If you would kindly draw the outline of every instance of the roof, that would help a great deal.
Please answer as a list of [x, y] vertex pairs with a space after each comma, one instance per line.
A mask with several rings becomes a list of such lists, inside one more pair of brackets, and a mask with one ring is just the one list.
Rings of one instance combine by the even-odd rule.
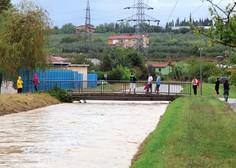
[[134, 39], [141, 38], [141, 36], [139, 36], [132, 34], [128, 34], [126, 35], [121, 35], [111, 36], [108, 38], [109, 40], [118, 39]]
[[66, 62], [66, 59], [58, 56], [47, 56], [46, 60], [48, 61], [46, 62], [53, 62], [51, 63], [58, 62]]
[[66, 59], [58, 56], [47, 56], [46, 60], [48, 63], [52, 63], [54, 65], [68, 65], [72, 63], [66, 61]]
[[88, 67], [90, 65], [86, 64], [72, 64], [68, 65], [68, 67]]
[[168, 66], [168, 63], [152, 63], [154, 64], [149, 64], [149, 66], [156, 68], [164, 68]]

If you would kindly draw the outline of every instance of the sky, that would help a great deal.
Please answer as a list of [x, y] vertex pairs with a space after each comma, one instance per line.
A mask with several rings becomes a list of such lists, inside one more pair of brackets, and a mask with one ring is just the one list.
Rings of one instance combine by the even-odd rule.
[[[181, 21], [185, 19], [188, 20], [191, 12], [192, 19], [193, 18], [196, 20], [210, 18], [209, 11], [208, 9], [210, 5], [210, 3], [199, 0], [143, 0], [144, 3], [153, 8], [153, 10], [145, 10], [145, 14], [150, 16], [156, 19], [160, 20], [159, 25], [164, 27], [167, 22], [176, 21], [177, 17]], [[87, 0], [35, 0], [36, 3], [41, 6], [47, 10], [54, 26], [62, 27], [64, 24], [71, 23], [77, 26], [85, 23], [86, 13]], [[137, 11], [134, 9], [125, 9], [123, 8], [132, 6], [137, 3], [138, 0], [89, 0], [90, 6], [90, 12], [91, 24], [96, 26], [100, 24], [109, 23], [116, 23], [118, 20], [127, 18], [135, 15]], [[213, 0], [213, 2], [223, 8], [229, 3], [235, 2], [235, 0]], [[12, 3], [17, 5], [23, 0], [12, 0]]]

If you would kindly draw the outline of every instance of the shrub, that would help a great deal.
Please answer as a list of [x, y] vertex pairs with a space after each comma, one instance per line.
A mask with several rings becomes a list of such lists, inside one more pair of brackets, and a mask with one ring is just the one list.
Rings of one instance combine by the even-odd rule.
[[216, 80], [216, 77], [215, 76], [211, 76], [209, 77], [208, 78], [208, 83], [214, 84]]
[[57, 87], [56, 87], [52, 89], [47, 91], [49, 94], [57, 99], [62, 102], [72, 102], [71, 96], [70, 98], [67, 94], [66, 96], [66, 91], [61, 89]]

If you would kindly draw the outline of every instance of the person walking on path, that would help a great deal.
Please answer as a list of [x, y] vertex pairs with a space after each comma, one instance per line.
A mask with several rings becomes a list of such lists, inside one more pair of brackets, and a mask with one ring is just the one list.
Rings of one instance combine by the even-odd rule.
[[36, 93], [38, 90], [37, 85], [38, 87], [39, 81], [36, 73], [35, 75], [34, 73], [34, 77], [32, 81], [34, 85], [34, 89]]
[[136, 91], [135, 93], [136, 86], [136, 82], [137, 78], [136, 78], [135, 74], [131, 74], [130, 77], [130, 86], [129, 95], [133, 89], [135, 95]]
[[21, 76], [19, 76], [17, 81], [17, 85], [18, 93], [22, 93], [23, 83], [23, 79], [22, 81]]
[[153, 78], [151, 74], [149, 74], [148, 80], [148, 84], [147, 93], [149, 93], [149, 89], [150, 89], [150, 93], [152, 93], [152, 84]]
[[220, 83], [219, 78], [217, 78], [215, 84], [216, 97], [219, 98], [219, 87]]
[[194, 80], [193, 78], [192, 83], [194, 94], [195, 95], [197, 95], [197, 91], [198, 81], [194, 75]]
[[229, 84], [227, 79], [223, 85], [224, 92], [224, 96], [226, 103], [228, 101], [229, 91], [230, 89]]
[[157, 77], [156, 82], [156, 93], [159, 94], [159, 89], [161, 82], [161, 76], [160, 78], [159, 74], [156, 74]]

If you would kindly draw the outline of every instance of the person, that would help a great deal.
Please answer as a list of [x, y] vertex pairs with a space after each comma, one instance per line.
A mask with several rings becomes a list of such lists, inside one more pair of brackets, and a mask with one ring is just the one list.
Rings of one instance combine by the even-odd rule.
[[38, 83], [39, 85], [39, 81], [37, 75], [38, 74], [34, 74], [34, 77], [32, 81], [34, 85], [35, 92], [37, 92], [38, 89], [37, 88]]
[[161, 76], [160, 78], [159, 74], [156, 74], [157, 77], [156, 82], [156, 91], [158, 95], [159, 93], [159, 89], [161, 82]]
[[230, 89], [229, 84], [227, 79], [223, 85], [224, 92], [224, 96], [226, 103], [228, 101], [229, 91]]
[[148, 80], [148, 84], [147, 93], [149, 93], [149, 89], [150, 89], [150, 93], [152, 93], [152, 84], [153, 78], [151, 74], [149, 74]]
[[220, 83], [219, 78], [217, 78], [215, 84], [216, 97], [219, 98], [219, 87]]
[[23, 83], [23, 79], [22, 81], [21, 76], [19, 76], [17, 81], [17, 85], [18, 93], [22, 93]]
[[194, 95], [197, 95], [197, 91], [198, 81], [194, 75], [193, 81], [192, 79], [192, 84], [194, 92]]
[[130, 95], [132, 89], [133, 90], [135, 95], [136, 83], [136, 81], [137, 79], [135, 75], [136, 74], [131, 74], [130, 77], [130, 89], [129, 93]]

